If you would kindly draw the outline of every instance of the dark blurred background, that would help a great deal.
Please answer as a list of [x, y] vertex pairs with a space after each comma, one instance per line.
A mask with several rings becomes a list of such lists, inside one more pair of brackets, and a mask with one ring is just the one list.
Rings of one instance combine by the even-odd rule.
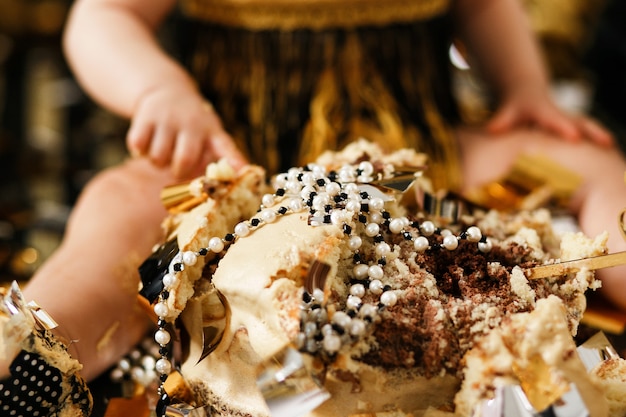
[[[124, 135], [128, 124], [93, 104], [80, 90], [65, 64], [60, 46], [62, 30], [71, 0], [0, 0], [0, 282], [27, 279], [38, 266], [59, 244], [68, 214], [82, 186], [98, 171], [125, 158]], [[554, 91], [560, 103], [569, 108], [593, 113], [613, 129], [620, 138], [624, 137], [624, 102], [626, 94], [626, 1], [569, 0], [524, 0], [535, 30], [542, 42], [547, 60], [554, 76]], [[480, 88], [470, 74], [459, 69], [459, 95], [466, 108], [467, 118], [482, 116]]]

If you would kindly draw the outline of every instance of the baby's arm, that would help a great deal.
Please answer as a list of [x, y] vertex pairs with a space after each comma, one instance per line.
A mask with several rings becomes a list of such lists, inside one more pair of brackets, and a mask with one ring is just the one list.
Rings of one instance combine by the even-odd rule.
[[488, 125], [489, 130], [499, 133], [521, 125], [533, 125], [571, 141], [575, 141], [586, 137], [600, 144], [609, 145], [613, 140], [611, 134], [592, 120], [583, 116], [567, 115], [557, 108], [550, 96], [549, 78], [538, 47], [521, 2], [517, 0], [457, 0], [455, 4], [454, 17], [459, 36], [468, 48], [476, 66], [492, 86], [499, 100], [499, 107]]
[[182, 66], [163, 51], [154, 33], [175, 5], [175, 0], [78, 0], [74, 5], [70, 14], [64, 36], [64, 47], [68, 61], [81, 85], [96, 101], [119, 115], [133, 120], [126, 140], [131, 153], [148, 156], [156, 165], [163, 166], [171, 163], [174, 174], [181, 177], [199, 174], [208, 161], [226, 157], [237, 167], [245, 161], [228, 135], [224, 132], [219, 118], [201, 95], [195, 82]]

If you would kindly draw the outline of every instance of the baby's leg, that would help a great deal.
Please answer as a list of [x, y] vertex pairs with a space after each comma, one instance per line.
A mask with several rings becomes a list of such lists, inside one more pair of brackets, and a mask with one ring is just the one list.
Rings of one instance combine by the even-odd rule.
[[[502, 177], [521, 153], [546, 155], [561, 165], [581, 175], [583, 183], [573, 200], [571, 206], [572, 213], [577, 216], [581, 228], [588, 236], [595, 236], [606, 230], [609, 234], [608, 248], [610, 253], [626, 250], [626, 242], [622, 236], [617, 216], [626, 206], [626, 186], [624, 179], [626, 164], [624, 157], [617, 148], [603, 148], [589, 142], [573, 144], [537, 131], [517, 131], [495, 137], [483, 132], [464, 130], [459, 132], [459, 136], [464, 167], [464, 188], [469, 189]], [[597, 273], [603, 282], [602, 294], [622, 308], [626, 310], [626, 266], [602, 269]]]
[[69, 339], [78, 340], [70, 346], [70, 352], [84, 365], [83, 376], [87, 379], [92, 379], [105, 370], [136, 344], [146, 334], [149, 324], [147, 316], [138, 306], [136, 298], [139, 280], [137, 269], [162, 236], [160, 224], [166, 214], [159, 198], [161, 188], [172, 180], [167, 172], [154, 168], [144, 160], [130, 160], [124, 164], [101, 173], [88, 184], [72, 212], [62, 244], [59, 248], [31, 279], [24, 290], [26, 300], [34, 300], [59, 323], [59, 333]]

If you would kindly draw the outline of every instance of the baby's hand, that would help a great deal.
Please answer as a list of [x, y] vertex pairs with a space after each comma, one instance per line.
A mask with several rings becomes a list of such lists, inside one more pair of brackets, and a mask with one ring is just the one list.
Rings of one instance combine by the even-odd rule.
[[166, 166], [170, 164], [174, 176], [180, 179], [189, 178], [203, 173], [207, 163], [226, 158], [236, 169], [246, 163], [245, 159], [237, 148], [232, 139], [224, 130], [218, 116], [211, 105], [198, 92], [185, 88], [164, 88], [152, 91], [143, 97], [135, 111], [127, 137], [127, 146], [132, 155], [148, 157], [156, 166]]
[[521, 88], [516, 92], [503, 101], [488, 123], [486, 128], [493, 133], [502, 133], [517, 127], [525, 127], [532, 126], [554, 134], [572, 142], [576, 142], [585, 138], [604, 146], [611, 146], [615, 142], [612, 134], [597, 122], [590, 118], [583, 115], [574, 115], [565, 113], [557, 107], [547, 93]]

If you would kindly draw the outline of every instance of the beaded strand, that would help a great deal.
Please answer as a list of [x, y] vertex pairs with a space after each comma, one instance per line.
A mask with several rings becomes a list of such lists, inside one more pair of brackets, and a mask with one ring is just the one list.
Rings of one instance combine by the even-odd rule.
[[[460, 239], [476, 242], [480, 251], [487, 252], [491, 249], [491, 242], [483, 236], [479, 228], [472, 226], [458, 236], [446, 229], [439, 231], [432, 221], [414, 222], [405, 217], [393, 218], [385, 209], [385, 203], [392, 199], [381, 192], [372, 192], [372, 187], [364, 187], [374, 181], [375, 169], [369, 161], [364, 161], [355, 166], [348, 165], [327, 173], [323, 166], [311, 164], [301, 168], [293, 168], [275, 177], [275, 193], [263, 195], [257, 215], [236, 225], [232, 232], [222, 237], [211, 237], [206, 248], [196, 251], [180, 252], [174, 256], [163, 279], [163, 288], [154, 307], [158, 320], [154, 339], [158, 343], [160, 357], [155, 364], [161, 383], [159, 390], [160, 400], [157, 409], [157, 416], [164, 416], [170, 400], [163, 386], [172, 369], [169, 346], [171, 339], [166, 318], [170, 313], [166, 302], [185, 267], [194, 265], [199, 257], [203, 257], [210, 253], [221, 254], [238, 239], [250, 235], [254, 230], [276, 221], [279, 216], [309, 210], [309, 225], [315, 226], [331, 224], [341, 228], [353, 253], [354, 264], [349, 292], [346, 302], [346, 311], [336, 311], [330, 319], [324, 305], [324, 291], [318, 287], [310, 293], [304, 290], [301, 311], [301, 331], [297, 337], [296, 343], [301, 350], [310, 353], [321, 352], [332, 357], [344, 344], [352, 342], [365, 334], [382, 309], [396, 305], [397, 295], [390, 286], [384, 284], [384, 268], [387, 256], [392, 252], [392, 248], [384, 239], [383, 230], [402, 235], [404, 239], [413, 242], [413, 248], [418, 252], [435, 249], [455, 250]], [[370, 263], [363, 258], [359, 250], [363, 243], [363, 239], [373, 239], [377, 259]], [[378, 297], [378, 304], [364, 303], [362, 299], [368, 291]], [[443, 237], [442, 244], [432, 245], [427, 237], [439, 232]], [[355, 233], [353, 224], [362, 232]]]

